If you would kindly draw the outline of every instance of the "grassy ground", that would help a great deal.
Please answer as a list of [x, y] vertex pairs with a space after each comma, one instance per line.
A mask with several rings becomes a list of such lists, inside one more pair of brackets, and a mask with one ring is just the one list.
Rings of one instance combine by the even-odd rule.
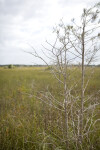
[[[51, 106], [46, 105], [39, 100], [33, 97], [32, 94], [37, 95], [41, 97], [41, 94], [37, 93], [37, 91], [45, 91], [49, 88], [50, 91], [56, 95], [56, 97], [60, 98], [58, 92], [59, 94], [59, 86], [49, 72], [49, 71], [42, 67], [32, 68], [16, 68], [10, 69], [0, 68], [0, 150], [54, 150], [58, 150], [65, 149], [65, 145], [61, 142], [60, 135], [62, 136], [61, 129], [60, 130], [57, 124], [57, 121], [59, 118], [60, 113], [56, 114], [56, 111], [51, 108], [49, 107]], [[100, 90], [100, 69], [99, 67], [94, 69], [94, 74], [89, 85], [87, 89], [87, 94], [95, 93], [96, 91]], [[89, 72], [86, 76], [88, 77], [90, 73], [88, 68], [88, 72]], [[98, 139], [99, 134], [97, 131], [97, 137]], [[98, 140], [97, 141], [96, 141], [98, 146], [99, 145]], [[31, 93], [31, 95], [27, 95], [27, 93]], [[52, 120], [52, 124], [50, 121], [47, 120]], [[98, 147], [96, 149], [100, 147], [96, 146]]]

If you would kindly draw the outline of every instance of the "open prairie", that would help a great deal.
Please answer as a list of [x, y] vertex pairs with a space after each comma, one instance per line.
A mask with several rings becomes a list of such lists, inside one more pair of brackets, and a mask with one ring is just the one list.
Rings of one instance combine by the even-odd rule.
[[[57, 110], [55, 106], [54, 108], [44, 97], [44, 101], [42, 101], [42, 92], [51, 92], [55, 96], [59, 103], [63, 101], [63, 95], [60, 95], [61, 90], [63, 94], [63, 87], [59, 87], [59, 83], [55, 79], [50, 72], [50, 70], [44, 67], [33, 67], [27, 68], [29, 67], [17, 68], [18, 67], [11, 69], [4, 68], [0, 68], [0, 149], [3, 150], [64, 150], [65, 148], [63, 129], [64, 125], [63, 124], [64, 120], [63, 119], [63, 112], [60, 111], [60, 105]], [[87, 69], [87, 73], [86, 78], [91, 77], [90, 81], [85, 94], [86, 96], [94, 94], [94, 100], [100, 102], [100, 93], [98, 92], [100, 89], [100, 67], [95, 67], [93, 75], [89, 72], [90, 68]], [[100, 132], [99, 122], [96, 122], [95, 134], [91, 135], [91, 139], [93, 146], [94, 150], [100, 150], [99, 140]], [[96, 115], [94, 119], [98, 119], [100, 117], [99, 110], [100, 107], [97, 104], [95, 111], [96, 111]], [[77, 80], [80, 76], [80, 70], [72, 73], [72, 76]], [[88, 144], [84, 144], [84, 149], [89, 150], [88, 146], [89, 142], [85, 141]], [[72, 142], [70, 140], [70, 149], [75, 149]], [[80, 86], [77, 87], [77, 91]], [[73, 93], [75, 95], [74, 90]], [[71, 132], [70, 135], [71, 137]]]

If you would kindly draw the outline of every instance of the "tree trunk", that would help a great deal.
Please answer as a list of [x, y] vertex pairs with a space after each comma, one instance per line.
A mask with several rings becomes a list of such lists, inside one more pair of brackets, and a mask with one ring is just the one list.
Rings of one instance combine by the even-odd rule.
[[82, 39], [82, 64], [81, 69], [82, 67], [81, 73], [82, 71], [81, 80], [81, 104], [80, 117], [80, 138], [79, 136], [80, 140], [81, 144], [82, 142], [82, 136], [83, 132], [82, 134], [83, 130], [83, 110], [84, 104], [83, 106], [84, 98], [84, 50], [85, 52], [84, 43], [84, 39], [85, 29], [85, 25], [83, 26]]
[[65, 112], [65, 125], [66, 139], [66, 150], [69, 150], [69, 146], [68, 137], [68, 116], [67, 103], [68, 102], [67, 95], [67, 82], [66, 84], [67, 80], [67, 70], [66, 65], [67, 67], [66, 56], [66, 48], [65, 51], [65, 64], [64, 68], [65, 66], [64, 71], [65, 71], [64, 80], [64, 93], [65, 97], [64, 95], [65, 100], [64, 98]]

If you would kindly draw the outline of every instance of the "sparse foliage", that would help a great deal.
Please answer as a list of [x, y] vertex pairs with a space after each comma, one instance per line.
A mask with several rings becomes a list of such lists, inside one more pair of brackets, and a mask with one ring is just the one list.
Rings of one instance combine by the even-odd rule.
[[[51, 71], [52, 73], [59, 83], [60, 92], [59, 93], [60, 100], [56, 98], [55, 97], [49, 90], [49, 88], [47, 92], [42, 93], [42, 97], [36, 97], [39, 99], [46, 102], [46, 103], [63, 112], [64, 117], [63, 120], [65, 122], [61, 128], [63, 128], [63, 139], [66, 144], [66, 150], [70, 149], [71, 143], [71, 142], [74, 143], [75, 148], [78, 149], [84, 149], [84, 144], [87, 140], [88, 145], [89, 143], [89, 148], [92, 148], [93, 146], [91, 141], [91, 137], [95, 131], [94, 124], [99, 121], [94, 119], [95, 113], [95, 109], [99, 104], [99, 103], [93, 100], [90, 101], [90, 99], [95, 99], [93, 96], [89, 95], [85, 95], [86, 90], [90, 80], [89, 76], [88, 80], [85, 79], [86, 71], [87, 70], [89, 65], [94, 62], [97, 58], [96, 53], [100, 50], [99, 39], [99, 34], [98, 29], [100, 28], [99, 21], [99, 16], [100, 12], [99, 9], [100, 5], [99, 3], [88, 9], [84, 9], [81, 18], [80, 22], [77, 26], [77, 24], [73, 18], [72, 21], [72, 25], [67, 25], [69, 26], [64, 25], [63, 21], [55, 28], [54, 29], [54, 33], [56, 33], [56, 39], [54, 44], [53, 45], [47, 41], [46, 41], [50, 48], [52, 49], [49, 49], [43, 46], [44, 48], [47, 52], [43, 52], [51, 62], [52, 60], [52, 67]], [[78, 71], [78, 69], [81, 69], [80, 79], [77, 82], [76, 80], [72, 75], [72, 73]], [[36, 57], [37, 57], [44, 61], [46, 65], [50, 65], [45, 61], [46, 60], [42, 57], [33, 49], [33, 53], [29, 53]], [[71, 66], [75, 63], [76, 63], [77, 67]], [[92, 76], [93, 70], [91, 68], [91, 72], [90, 76], [91, 76]], [[77, 87], [80, 87], [80, 90], [77, 91]], [[74, 72], [70, 71], [70, 67], [72, 71]], [[80, 64], [78, 67], [78, 63]], [[91, 110], [92, 107], [92, 112]]]

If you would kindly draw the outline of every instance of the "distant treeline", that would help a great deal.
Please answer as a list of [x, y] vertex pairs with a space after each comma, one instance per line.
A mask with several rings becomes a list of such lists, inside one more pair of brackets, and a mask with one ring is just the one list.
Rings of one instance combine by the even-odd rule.
[[38, 67], [47, 66], [45, 65], [27, 65], [15, 64], [9, 64], [5, 65], [0, 65], [0, 67]]
[[[47, 65], [32, 65], [18, 64], [7, 64], [3, 65], [0, 65], [0, 67], [6, 67], [10, 68], [15, 67], [47, 67]], [[87, 65], [85, 66], [94, 67], [92, 66], [96, 67], [100, 67], [100, 64], [96, 65]], [[72, 65], [68, 65], [71, 66], [80, 66], [78, 65], [74, 65], [76, 64]], [[51, 66], [51, 65], [50, 64], [50, 66]]]

